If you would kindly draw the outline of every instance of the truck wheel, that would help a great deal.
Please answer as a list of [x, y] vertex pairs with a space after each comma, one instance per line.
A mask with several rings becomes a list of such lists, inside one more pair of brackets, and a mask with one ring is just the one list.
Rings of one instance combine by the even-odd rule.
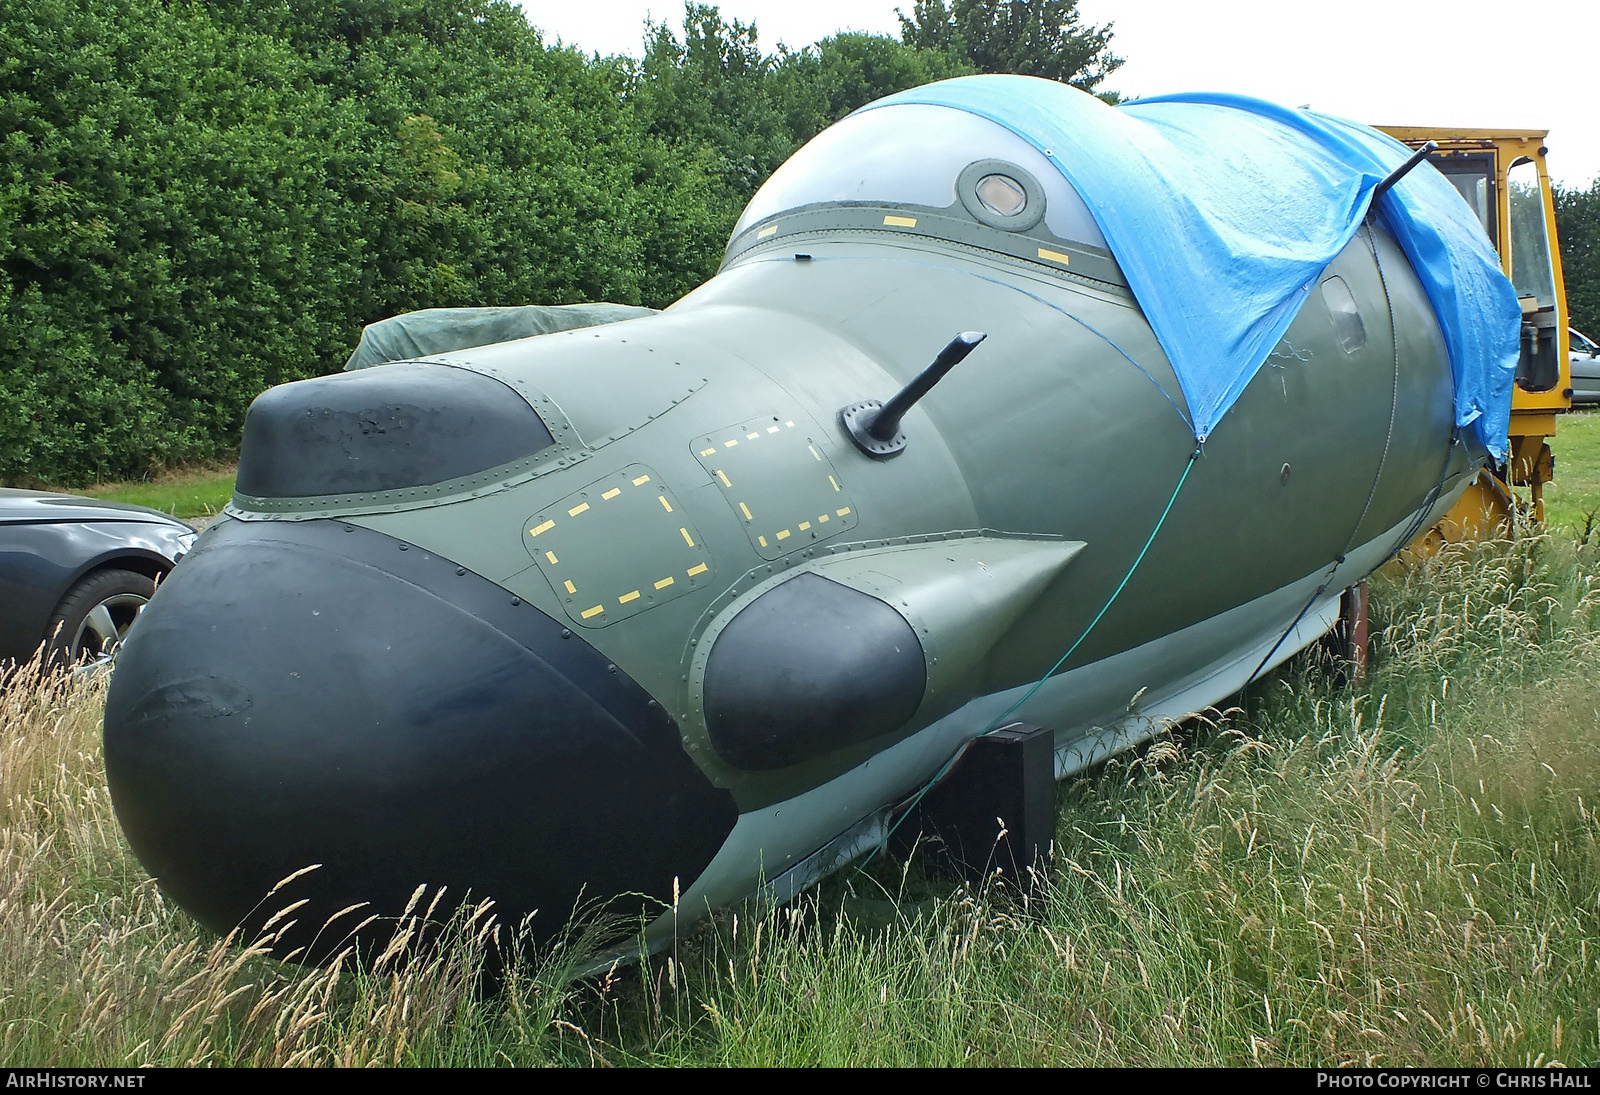
[[124, 570], [112, 569], [94, 572], [82, 579], [67, 592], [53, 614], [47, 633], [47, 658], [52, 664], [106, 663], [154, 592], [155, 582], [147, 576]]

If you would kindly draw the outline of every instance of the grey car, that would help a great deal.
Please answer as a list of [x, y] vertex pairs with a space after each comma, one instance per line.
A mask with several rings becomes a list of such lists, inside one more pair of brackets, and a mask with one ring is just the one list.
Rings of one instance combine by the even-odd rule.
[[181, 521], [144, 507], [47, 492], [0, 489], [0, 667], [34, 658], [47, 641], [49, 658], [80, 663], [107, 660], [153, 593], [155, 586], [191, 547], [197, 534]]
[[1570, 350], [1569, 357], [1573, 403], [1600, 403], [1600, 346], [1577, 330], [1569, 328]]

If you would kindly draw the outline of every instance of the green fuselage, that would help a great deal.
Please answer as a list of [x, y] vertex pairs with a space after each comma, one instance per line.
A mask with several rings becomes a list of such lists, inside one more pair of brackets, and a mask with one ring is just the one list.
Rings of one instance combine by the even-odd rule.
[[[999, 232], [930, 209], [815, 207], [742, 233], [717, 277], [658, 316], [444, 354], [432, 365], [489, 377], [515, 390], [547, 426], [552, 444], [510, 464], [439, 483], [333, 497], [236, 497], [225, 521], [199, 545], [248, 553], [288, 523], [332, 523], [373, 532], [487, 580], [588, 647], [665, 711], [686, 756], [738, 815], [729, 832], [674, 886], [690, 910], [747, 896], [763, 879], [792, 892], [880, 837], [884, 818], [976, 736], [1009, 720], [1051, 728], [1062, 775], [1219, 701], [1326, 629], [1340, 589], [1360, 580], [1458, 494], [1483, 457], [1452, 440], [1452, 380], [1439, 327], [1410, 266], [1384, 231], [1365, 227], [1313, 287], [1287, 334], [1203, 447], [1196, 444], [1171, 367], [1108, 255], [1093, 248]], [[888, 459], [865, 455], [840, 427], [840, 408], [896, 392], [959, 331], [989, 337], [906, 416], [906, 449]], [[773, 605], [806, 608], [837, 593], [915, 640], [861, 647], [861, 680], [822, 647], [862, 640], [846, 617], [795, 625], [793, 646]], [[171, 696], [153, 621], [109, 724], [139, 726], [154, 696]], [[152, 602], [152, 618], [211, 603], [197, 566]], [[290, 591], [298, 573], [259, 547], [262, 572]], [[572, 840], [563, 822], [544, 820], [530, 847]], [[346, 631], [360, 632], [367, 609], [347, 609]], [[742, 714], [767, 695], [783, 712]], [[561, 795], [534, 782], [527, 796]], [[842, 707], [832, 688], [855, 689]]]

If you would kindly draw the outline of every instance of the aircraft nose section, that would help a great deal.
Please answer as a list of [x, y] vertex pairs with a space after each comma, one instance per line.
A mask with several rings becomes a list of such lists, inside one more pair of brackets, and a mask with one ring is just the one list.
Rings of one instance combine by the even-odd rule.
[[[115, 809], [135, 854], [171, 897], [214, 931], [256, 927], [289, 903], [305, 899], [281, 945], [326, 958], [362, 916], [400, 916], [418, 885], [448, 886], [449, 904], [492, 897], [503, 923], [529, 915], [535, 936], [546, 938], [564, 925], [575, 906], [628, 894], [670, 900], [675, 878], [686, 889], [718, 849], [737, 816], [731, 797], [711, 785], [685, 755], [673, 720], [639, 686], [576, 635], [502, 588], [443, 559], [379, 533], [325, 521], [229, 523], [213, 531], [163, 585], [120, 653], [108, 696], [104, 734], [107, 773]], [[320, 865], [265, 901], [275, 883], [311, 865]], [[358, 902], [366, 907], [322, 931], [328, 917]], [[380, 921], [367, 934], [386, 939], [389, 928]]]

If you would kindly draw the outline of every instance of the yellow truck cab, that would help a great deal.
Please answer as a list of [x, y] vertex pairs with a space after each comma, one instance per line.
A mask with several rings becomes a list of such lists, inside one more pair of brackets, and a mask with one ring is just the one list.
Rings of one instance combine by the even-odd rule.
[[[1466, 129], [1378, 126], [1380, 130], [1416, 149], [1435, 141], [1429, 161], [1450, 180], [1478, 216], [1516, 290], [1523, 309], [1522, 341], [1510, 416], [1508, 463], [1491, 474], [1486, 472], [1428, 537], [1452, 540], [1491, 531], [1506, 522], [1519, 506], [1536, 520], [1543, 520], [1543, 488], [1554, 472], [1548, 439], [1556, 432], [1556, 415], [1572, 408], [1567, 309], [1550, 180], [1546, 169], [1545, 130]], [[1512, 487], [1527, 488], [1526, 502], [1518, 501]]]

